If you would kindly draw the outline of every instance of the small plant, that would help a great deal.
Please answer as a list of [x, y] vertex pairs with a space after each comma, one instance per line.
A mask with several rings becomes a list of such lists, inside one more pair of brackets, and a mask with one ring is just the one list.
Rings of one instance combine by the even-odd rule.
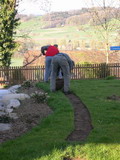
[[32, 82], [30, 81], [24, 81], [22, 85], [22, 87], [27, 88], [29, 88], [33, 86]]
[[111, 80], [116, 79], [116, 76], [108, 76], [107, 75], [106, 80]]
[[31, 94], [31, 98], [32, 98], [36, 101], [34, 102], [41, 103], [46, 103], [48, 98], [49, 98], [48, 94], [46, 93], [41, 92], [37, 91], [35, 91], [35, 92]]
[[9, 123], [11, 121], [10, 117], [9, 117], [5, 115], [3, 116], [1, 116], [0, 119], [0, 123]]

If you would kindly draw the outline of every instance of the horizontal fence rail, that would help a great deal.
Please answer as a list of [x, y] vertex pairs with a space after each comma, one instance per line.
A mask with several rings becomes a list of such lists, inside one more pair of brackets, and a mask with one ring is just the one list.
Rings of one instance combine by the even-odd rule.
[[[77, 79], [75, 80], [84, 79], [103, 79], [107, 77], [114, 77], [118, 79], [120, 79], [120, 64], [117, 63], [113, 64], [109, 64], [104, 63], [100, 64], [83, 64], [75, 65], [74, 68], [71, 73], [71, 79]], [[44, 77], [45, 67], [43, 66], [37, 66], [21, 67], [15, 66], [17, 67], [0, 67], [0, 84], [3, 83], [16, 84], [20, 84], [24, 81], [30, 80], [31, 81], [43, 81]]]

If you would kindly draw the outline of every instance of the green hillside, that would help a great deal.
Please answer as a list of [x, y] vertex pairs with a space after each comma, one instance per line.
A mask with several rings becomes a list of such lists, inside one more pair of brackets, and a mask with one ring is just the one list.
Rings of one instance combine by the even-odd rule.
[[54, 43], [55, 42], [59, 43], [64, 40], [63, 39], [67, 41], [80, 40], [90, 41], [92, 40], [99, 41], [103, 41], [103, 34], [105, 34], [106, 30], [102, 28], [105, 28], [107, 25], [107, 32], [109, 33], [110, 41], [113, 42], [113, 41], [119, 33], [120, 29], [120, 22], [118, 18], [118, 20], [114, 19], [114, 16], [107, 19], [106, 18], [105, 25], [103, 19], [101, 19], [101, 24], [97, 24], [99, 22], [96, 22], [96, 27], [94, 24], [93, 26], [92, 18], [90, 17], [90, 13], [86, 10], [77, 10], [79, 11], [69, 12], [56, 12], [42, 16], [30, 17], [26, 20], [23, 20], [23, 17], [21, 17], [21, 23], [17, 31], [18, 35], [19, 36], [24, 35], [29, 38], [33, 40], [38, 42], [39, 44], [44, 43]]
[[[74, 54], [76, 58], [75, 59], [76, 62], [82, 63], [86, 62], [97, 63], [105, 62], [106, 60], [106, 48], [110, 49], [110, 46], [119, 45], [120, 39], [119, 40], [120, 34], [120, 18], [116, 19], [115, 18], [116, 12], [118, 12], [119, 11], [114, 8], [108, 8], [109, 14], [105, 16], [103, 10], [99, 8], [97, 10], [100, 18], [100, 22], [97, 18], [95, 24], [94, 22], [90, 14], [90, 13], [89, 9], [84, 9], [75, 11], [63, 12], [56, 12], [48, 14], [41, 16], [20, 16], [21, 23], [18, 29], [17, 30], [17, 36], [16, 40], [19, 41], [21, 47], [19, 53], [15, 53], [23, 56], [28, 50], [39, 50], [41, 46], [49, 44], [53, 44], [57, 43], [59, 45], [59, 49], [62, 51], [72, 51], [76, 53], [75, 51], [79, 51], [81, 55], [82, 51], [85, 51], [84, 56], [80, 55], [77, 52], [77, 56]], [[117, 53], [115, 53], [115, 56], [110, 50], [109, 62], [113, 63], [118, 62]], [[104, 56], [100, 54], [104, 52]], [[105, 45], [108, 43], [108, 44], [107, 48]]]

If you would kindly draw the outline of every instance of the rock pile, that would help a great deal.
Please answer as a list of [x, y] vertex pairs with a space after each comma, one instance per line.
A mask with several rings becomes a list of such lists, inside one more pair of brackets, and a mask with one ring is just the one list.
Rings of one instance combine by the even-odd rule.
[[24, 100], [25, 99], [29, 99], [30, 97], [29, 95], [22, 93], [17, 93], [19, 87], [20, 89], [21, 85], [16, 85], [14, 86], [13, 86], [7, 89], [0, 89], [0, 131], [2, 131], [10, 129], [9, 119], [16, 119], [18, 118], [16, 114], [15, 112], [14, 114], [14, 109], [18, 108], [20, 105], [20, 101]]

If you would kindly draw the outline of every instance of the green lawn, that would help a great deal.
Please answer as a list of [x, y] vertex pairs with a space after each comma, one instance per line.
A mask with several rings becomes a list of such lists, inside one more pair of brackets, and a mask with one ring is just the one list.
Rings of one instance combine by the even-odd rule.
[[120, 129], [120, 101], [107, 100], [107, 96], [116, 95], [120, 96], [120, 80], [71, 80], [71, 89], [76, 95], [80, 97], [89, 110], [91, 115], [92, 121], [94, 128], [87, 139], [84, 143], [78, 142], [68, 142], [64, 139], [70, 134], [74, 127], [73, 120], [74, 120], [73, 115], [74, 115], [72, 107], [68, 99], [63, 93], [59, 91], [55, 93], [49, 93], [49, 84], [43, 83], [39, 83], [37, 86], [43, 89], [48, 93], [50, 97], [48, 101], [49, 106], [54, 110], [53, 114], [43, 120], [38, 126], [34, 128], [29, 132], [20, 137], [15, 140], [11, 140], [5, 143], [0, 146], [0, 160], [63, 160], [63, 157], [77, 157], [86, 158], [86, 160], [120, 160], [120, 135], [119, 137]]

